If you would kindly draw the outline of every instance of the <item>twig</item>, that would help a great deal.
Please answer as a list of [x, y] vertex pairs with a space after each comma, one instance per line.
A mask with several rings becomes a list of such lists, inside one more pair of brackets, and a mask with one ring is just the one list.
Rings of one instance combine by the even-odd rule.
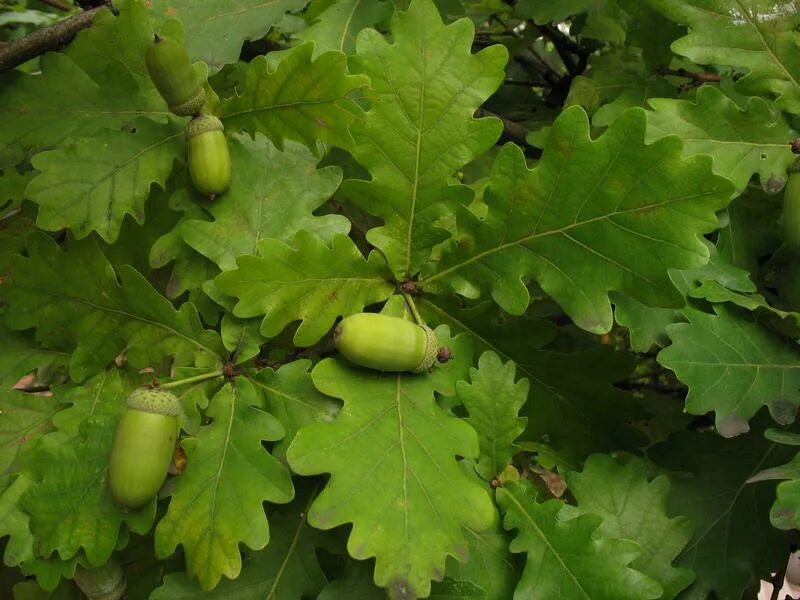
[[692, 72], [682, 68], [676, 69], [672, 69], [665, 67], [658, 67], [655, 72], [660, 76], [674, 76], [687, 78], [699, 83], [714, 82], [720, 82], [722, 77], [718, 74], [709, 72]]
[[0, 72], [12, 69], [43, 53], [57, 49], [63, 46], [73, 39], [76, 34], [83, 29], [89, 27], [98, 11], [108, 8], [114, 11], [113, 7], [110, 3], [106, 6], [98, 7], [70, 17], [51, 26], [40, 29], [0, 47]]
[[523, 126], [502, 116], [483, 109], [478, 109], [475, 113], [477, 117], [493, 117], [501, 119], [503, 123], [503, 134], [501, 138], [501, 142], [512, 141], [523, 148], [526, 155], [532, 158], [537, 158], [541, 155], [541, 151], [528, 145], [526, 139], [528, 132]]
[[66, 12], [72, 10], [73, 7], [58, 0], [40, 0], [42, 3], [58, 10], [64, 11]]
[[548, 26], [542, 25], [536, 25], [537, 29], [543, 36], [551, 41], [567, 70], [573, 77], [579, 73], [578, 66], [579, 66], [566, 43], [566, 37], [557, 30]]

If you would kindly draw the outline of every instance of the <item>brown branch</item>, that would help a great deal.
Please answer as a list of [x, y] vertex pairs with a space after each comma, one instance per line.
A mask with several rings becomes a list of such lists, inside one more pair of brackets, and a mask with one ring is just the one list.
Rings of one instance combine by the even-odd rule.
[[529, 145], [526, 140], [528, 132], [525, 127], [500, 115], [494, 113], [481, 108], [476, 111], [475, 116], [479, 118], [484, 117], [492, 117], [500, 119], [503, 124], [503, 133], [501, 137], [500, 142], [512, 141], [521, 147], [527, 156], [531, 158], [538, 158], [542, 155], [540, 150]]
[[66, 4], [60, 0], [39, 0], [44, 4], [53, 8], [66, 12], [72, 10], [73, 6]]
[[721, 77], [719, 74], [707, 72], [692, 72], [682, 68], [676, 69], [672, 69], [665, 67], [658, 67], [656, 73], [660, 76], [673, 76], [687, 78], [699, 83], [714, 82], [721, 82]]
[[70, 42], [79, 31], [90, 26], [96, 13], [109, 7], [113, 12], [113, 7], [109, 2], [106, 6], [98, 7], [70, 17], [51, 26], [40, 29], [0, 47], [0, 72], [12, 69], [46, 52], [55, 50]]

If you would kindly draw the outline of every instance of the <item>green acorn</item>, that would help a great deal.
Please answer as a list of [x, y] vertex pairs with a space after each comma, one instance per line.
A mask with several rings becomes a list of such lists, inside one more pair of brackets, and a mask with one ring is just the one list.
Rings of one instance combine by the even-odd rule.
[[334, 342], [337, 349], [348, 361], [360, 366], [381, 371], [421, 373], [430, 370], [437, 361], [444, 362], [451, 358], [449, 349], [440, 347], [436, 335], [430, 328], [421, 326], [401, 318], [372, 313], [358, 313], [346, 317], [339, 323], [334, 332]]
[[120, 504], [132, 509], [139, 508], [155, 497], [165, 480], [174, 454], [179, 432], [178, 421], [180, 406], [178, 398], [170, 392], [156, 389], [139, 388], [128, 397], [126, 410], [119, 421], [110, 457], [108, 472], [108, 483], [111, 494]]
[[202, 193], [210, 196], [212, 200], [216, 196], [226, 191], [230, 184], [231, 176], [230, 156], [222, 122], [217, 118], [211, 115], [201, 114], [188, 124], [186, 130], [186, 136], [188, 143], [188, 163], [190, 177], [196, 189]]
[[123, 570], [117, 559], [112, 556], [103, 566], [91, 569], [78, 565], [75, 572], [74, 581], [89, 600], [120, 600], [127, 590], [127, 585]]
[[784, 189], [783, 213], [781, 218], [781, 222], [783, 229], [783, 239], [788, 248], [796, 252], [800, 251], [800, 172], [794, 172], [790, 174]]
[[185, 48], [182, 44], [169, 37], [154, 35], [154, 41], [148, 48], [146, 54], [146, 63], [151, 79], [173, 113], [183, 116], [189, 116], [198, 114], [205, 100], [205, 91], [193, 68]]

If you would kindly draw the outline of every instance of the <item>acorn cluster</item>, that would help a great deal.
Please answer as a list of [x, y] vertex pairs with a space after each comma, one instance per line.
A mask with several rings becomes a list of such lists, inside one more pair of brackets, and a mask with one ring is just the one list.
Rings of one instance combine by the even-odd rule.
[[175, 115], [193, 117], [186, 129], [187, 153], [190, 178], [195, 188], [212, 199], [226, 191], [230, 184], [231, 176], [230, 156], [222, 122], [210, 112], [207, 101], [206, 85], [193, 66], [184, 45], [175, 39], [162, 35], [155, 35], [153, 43], [149, 46], [146, 55], [146, 62], [149, 74], [157, 89]]

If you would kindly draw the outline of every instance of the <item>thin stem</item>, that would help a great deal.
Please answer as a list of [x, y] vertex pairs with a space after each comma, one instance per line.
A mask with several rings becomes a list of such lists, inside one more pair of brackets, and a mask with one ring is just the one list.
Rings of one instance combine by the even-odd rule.
[[[105, 5], [72, 16], [51, 26], [34, 31], [23, 37], [8, 43], [0, 47], [0, 72], [12, 69], [45, 52], [56, 50], [70, 42], [79, 31], [90, 26], [94, 17], [98, 11], [107, 9]], [[113, 7], [109, 2], [108, 9], [115, 11]]]
[[216, 378], [223, 376], [223, 370], [219, 370], [198, 375], [184, 379], [171, 381], [167, 383], [161, 384], [157, 387], [160, 389], [170, 389], [193, 383], [199, 382]]
[[427, 325], [422, 318], [411, 295], [406, 292], [402, 291], [402, 294], [418, 325], [423, 326]]

